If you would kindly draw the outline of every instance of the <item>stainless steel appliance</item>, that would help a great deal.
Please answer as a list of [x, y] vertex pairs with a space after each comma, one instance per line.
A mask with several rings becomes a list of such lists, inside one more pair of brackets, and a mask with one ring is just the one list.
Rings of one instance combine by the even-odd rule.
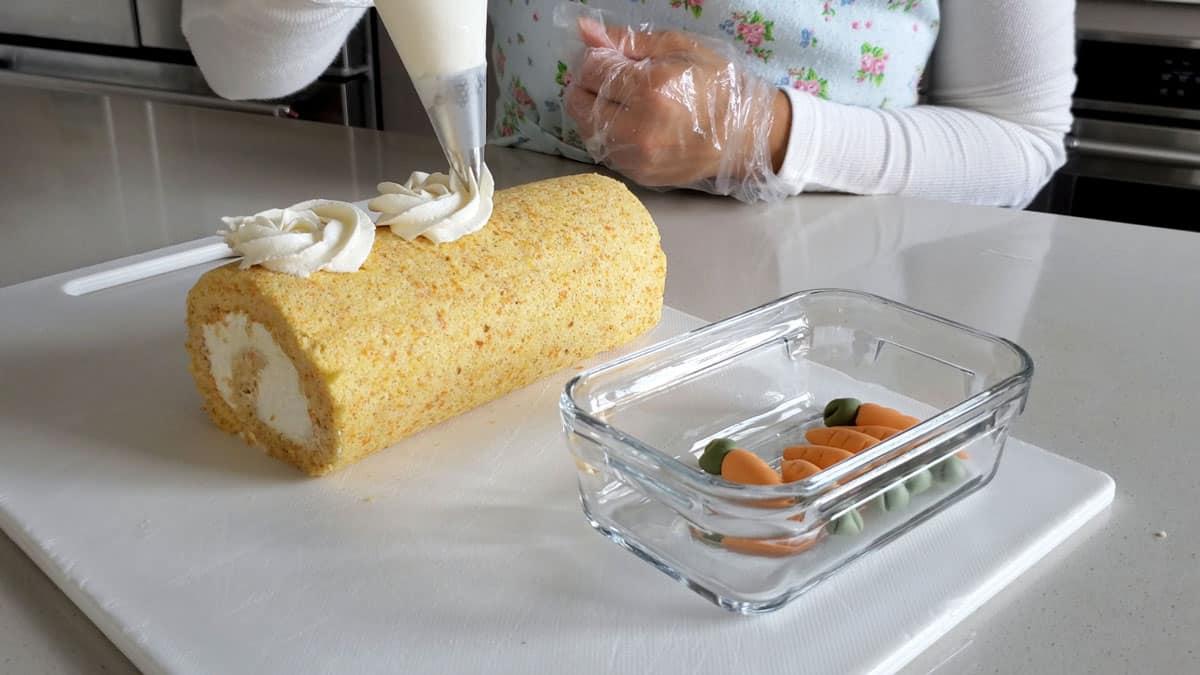
[[299, 92], [279, 100], [251, 102], [233, 102], [222, 99], [210, 90], [190, 53], [180, 27], [181, 0], [0, 0], [0, 82], [48, 88], [135, 95], [157, 100], [374, 128], [379, 126], [376, 55], [374, 45], [375, 20], [371, 12], [351, 32], [335, 60], [317, 81]]
[[1089, 32], [1082, 32], [1077, 49], [1077, 87], [1074, 99], [1075, 124], [1068, 140], [1069, 160], [1036, 202], [1033, 209], [1065, 214], [1181, 229], [1200, 231], [1200, 39], [1131, 33]]

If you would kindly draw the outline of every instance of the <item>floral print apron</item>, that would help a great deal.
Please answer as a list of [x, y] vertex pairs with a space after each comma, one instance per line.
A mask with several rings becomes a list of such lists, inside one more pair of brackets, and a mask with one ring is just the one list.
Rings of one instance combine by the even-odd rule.
[[[571, 0], [588, 7], [611, 12], [612, 20], [696, 33], [730, 43], [741, 56], [741, 64], [769, 82], [825, 99], [855, 106], [906, 107], [918, 102], [918, 88], [939, 28], [938, 0]], [[564, 0], [490, 0], [489, 13], [494, 31], [491, 66], [500, 90], [490, 142], [590, 161], [571, 119], [562, 113], [562, 94], [572, 77], [571, 68], [583, 45], [570, 29], [554, 25], [554, 10]]]

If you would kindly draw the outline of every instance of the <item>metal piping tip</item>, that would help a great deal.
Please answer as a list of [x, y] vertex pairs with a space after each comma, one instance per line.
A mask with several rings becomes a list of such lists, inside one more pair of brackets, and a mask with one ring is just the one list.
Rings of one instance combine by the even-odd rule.
[[483, 147], [469, 148], [466, 152], [459, 154], [446, 150], [446, 156], [451, 169], [463, 181], [471, 185], [478, 185], [482, 176], [483, 158]]
[[462, 180], [478, 185], [482, 172], [484, 148], [486, 141], [486, 69], [481, 66], [448, 76], [422, 78], [414, 83], [421, 98], [450, 167]]

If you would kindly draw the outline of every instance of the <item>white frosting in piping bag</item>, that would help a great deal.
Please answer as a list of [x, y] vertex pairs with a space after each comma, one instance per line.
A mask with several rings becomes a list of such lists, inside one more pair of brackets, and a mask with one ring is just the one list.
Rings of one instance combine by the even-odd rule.
[[374, 5], [387, 30], [406, 69], [413, 80], [447, 75], [486, 64], [487, 36], [487, 0], [456, 0], [449, 2], [442, 0], [375, 0]]
[[358, 270], [371, 252], [375, 235], [375, 225], [367, 213], [353, 204], [333, 200], [313, 199], [282, 209], [272, 209], [247, 217], [221, 218], [228, 229], [220, 231], [229, 246], [243, 257], [240, 266], [244, 269], [258, 264], [270, 270], [307, 278], [316, 271], [353, 272]]
[[494, 184], [491, 173], [484, 165], [479, 186], [465, 184], [454, 174], [414, 172], [404, 184], [384, 182], [377, 185], [381, 195], [371, 200], [368, 205], [371, 210], [382, 212], [376, 225], [390, 227], [393, 233], [409, 241], [421, 236], [436, 243], [449, 242], [482, 229], [492, 215]]

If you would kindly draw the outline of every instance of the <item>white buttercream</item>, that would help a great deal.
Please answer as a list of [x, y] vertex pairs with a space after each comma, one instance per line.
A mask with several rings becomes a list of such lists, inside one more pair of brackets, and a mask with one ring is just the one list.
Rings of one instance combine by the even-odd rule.
[[333, 200], [313, 199], [282, 209], [271, 209], [251, 216], [221, 218], [229, 229], [220, 231], [229, 246], [242, 257], [241, 265], [243, 269], [259, 265], [271, 270], [306, 278], [316, 271], [353, 272], [358, 270], [371, 252], [375, 234], [375, 225], [367, 213], [353, 204]]
[[299, 373], [292, 362], [264, 326], [251, 320], [244, 313], [228, 313], [220, 322], [204, 325], [203, 332], [212, 374], [219, 392], [227, 404], [235, 408], [233, 374], [235, 361], [246, 351], [256, 352], [264, 365], [258, 373], [255, 412], [260, 421], [295, 443], [308, 444], [314, 437], [313, 425], [308, 413], [308, 402], [301, 389]]
[[478, 186], [463, 183], [457, 176], [437, 173], [414, 172], [404, 184], [384, 182], [377, 185], [381, 195], [371, 200], [368, 205], [371, 210], [381, 212], [377, 225], [390, 227], [393, 233], [409, 241], [422, 236], [436, 243], [450, 242], [481, 229], [491, 217], [493, 206], [494, 181], [485, 164]]
[[456, 0], [452, 3], [428, 0], [375, 0], [375, 7], [386, 27], [409, 75], [414, 80], [430, 77], [445, 76], [486, 64], [487, 0]]

